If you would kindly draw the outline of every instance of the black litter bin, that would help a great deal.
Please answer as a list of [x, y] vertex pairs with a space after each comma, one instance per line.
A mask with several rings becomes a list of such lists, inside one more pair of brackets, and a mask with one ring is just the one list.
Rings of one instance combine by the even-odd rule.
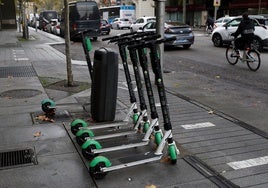
[[91, 114], [94, 121], [98, 122], [113, 121], [115, 117], [116, 107], [117, 92], [118, 78], [118, 54], [110, 49], [105, 48], [101, 48], [96, 50], [94, 54], [93, 76], [92, 80], [91, 97]]

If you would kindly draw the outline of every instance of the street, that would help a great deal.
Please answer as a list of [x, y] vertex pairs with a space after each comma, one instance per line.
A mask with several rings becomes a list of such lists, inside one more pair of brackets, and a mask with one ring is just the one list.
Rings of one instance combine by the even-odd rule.
[[[165, 50], [164, 55], [164, 70], [166, 70], [164, 76], [169, 77], [175, 77], [173, 84], [166, 84], [166, 88], [211, 108], [220, 113], [226, 114], [251, 126], [267, 133], [268, 129], [266, 125], [268, 114], [268, 99], [267, 95], [268, 91], [268, 49], [261, 53], [261, 68], [256, 72], [250, 71], [245, 63], [239, 62], [234, 66], [229, 64], [225, 57], [225, 47], [219, 48], [213, 46], [209, 35], [205, 34], [200, 30], [195, 33], [195, 43], [187, 50], [181, 48], [169, 49]], [[107, 42], [102, 42], [101, 38], [117, 35], [117, 34], [129, 32], [129, 30], [112, 30], [109, 36], [101, 36], [98, 41], [92, 43], [94, 50], [102, 46], [109, 47], [117, 50], [116, 44], [107, 44]], [[74, 42], [71, 47], [72, 59], [79, 60], [86, 60], [83, 52], [81, 42]], [[64, 53], [64, 45], [53, 46]]]

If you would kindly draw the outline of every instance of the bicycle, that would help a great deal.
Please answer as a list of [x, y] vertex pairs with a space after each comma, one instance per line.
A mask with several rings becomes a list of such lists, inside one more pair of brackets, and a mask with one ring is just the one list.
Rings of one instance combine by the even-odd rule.
[[238, 63], [238, 59], [239, 60], [243, 63], [246, 62], [248, 67], [251, 71], [257, 71], [259, 68], [261, 63], [260, 54], [260, 53], [252, 43], [251, 46], [251, 47], [246, 48], [243, 50], [242, 51], [234, 48], [234, 41], [237, 39], [233, 39], [235, 40], [232, 40], [230, 45], [227, 47], [226, 52], [226, 58], [229, 64], [234, 65]]

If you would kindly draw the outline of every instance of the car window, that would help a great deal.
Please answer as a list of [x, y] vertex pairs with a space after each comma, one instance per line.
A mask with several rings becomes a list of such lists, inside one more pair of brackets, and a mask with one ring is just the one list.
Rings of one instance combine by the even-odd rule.
[[151, 21], [155, 21], [157, 19], [153, 18], [149, 18], [148, 20], [147, 18], [147, 22]]
[[140, 20], [142, 19], [137, 19], [135, 23], [140, 23]]
[[221, 23], [223, 20], [223, 18], [221, 18], [217, 20], [216, 19], [215, 23]]
[[122, 18], [121, 21], [128, 21], [130, 20], [126, 18]]
[[155, 29], [155, 22], [149, 22], [149, 23], [145, 25], [144, 29]]
[[242, 19], [235, 19], [231, 21], [227, 24], [227, 26], [236, 27], [240, 24], [241, 20]]
[[101, 20], [101, 24], [108, 24], [106, 20]]
[[223, 22], [225, 23], [231, 20], [230, 18], [225, 18]]

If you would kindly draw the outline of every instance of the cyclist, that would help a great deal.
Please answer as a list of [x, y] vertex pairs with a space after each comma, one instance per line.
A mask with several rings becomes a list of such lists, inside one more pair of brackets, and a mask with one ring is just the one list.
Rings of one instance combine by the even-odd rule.
[[[248, 17], [248, 13], [244, 13], [242, 16], [243, 18], [240, 23], [235, 33], [232, 33], [231, 36], [233, 36], [238, 39], [236, 39], [234, 42], [236, 51], [238, 49], [243, 50], [248, 47], [250, 47], [254, 37], [254, 33], [255, 27], [254, 29], [254, 24], [253, 20]], [[237, 38], [240, 34], [241, 34], [241, 37]]]

